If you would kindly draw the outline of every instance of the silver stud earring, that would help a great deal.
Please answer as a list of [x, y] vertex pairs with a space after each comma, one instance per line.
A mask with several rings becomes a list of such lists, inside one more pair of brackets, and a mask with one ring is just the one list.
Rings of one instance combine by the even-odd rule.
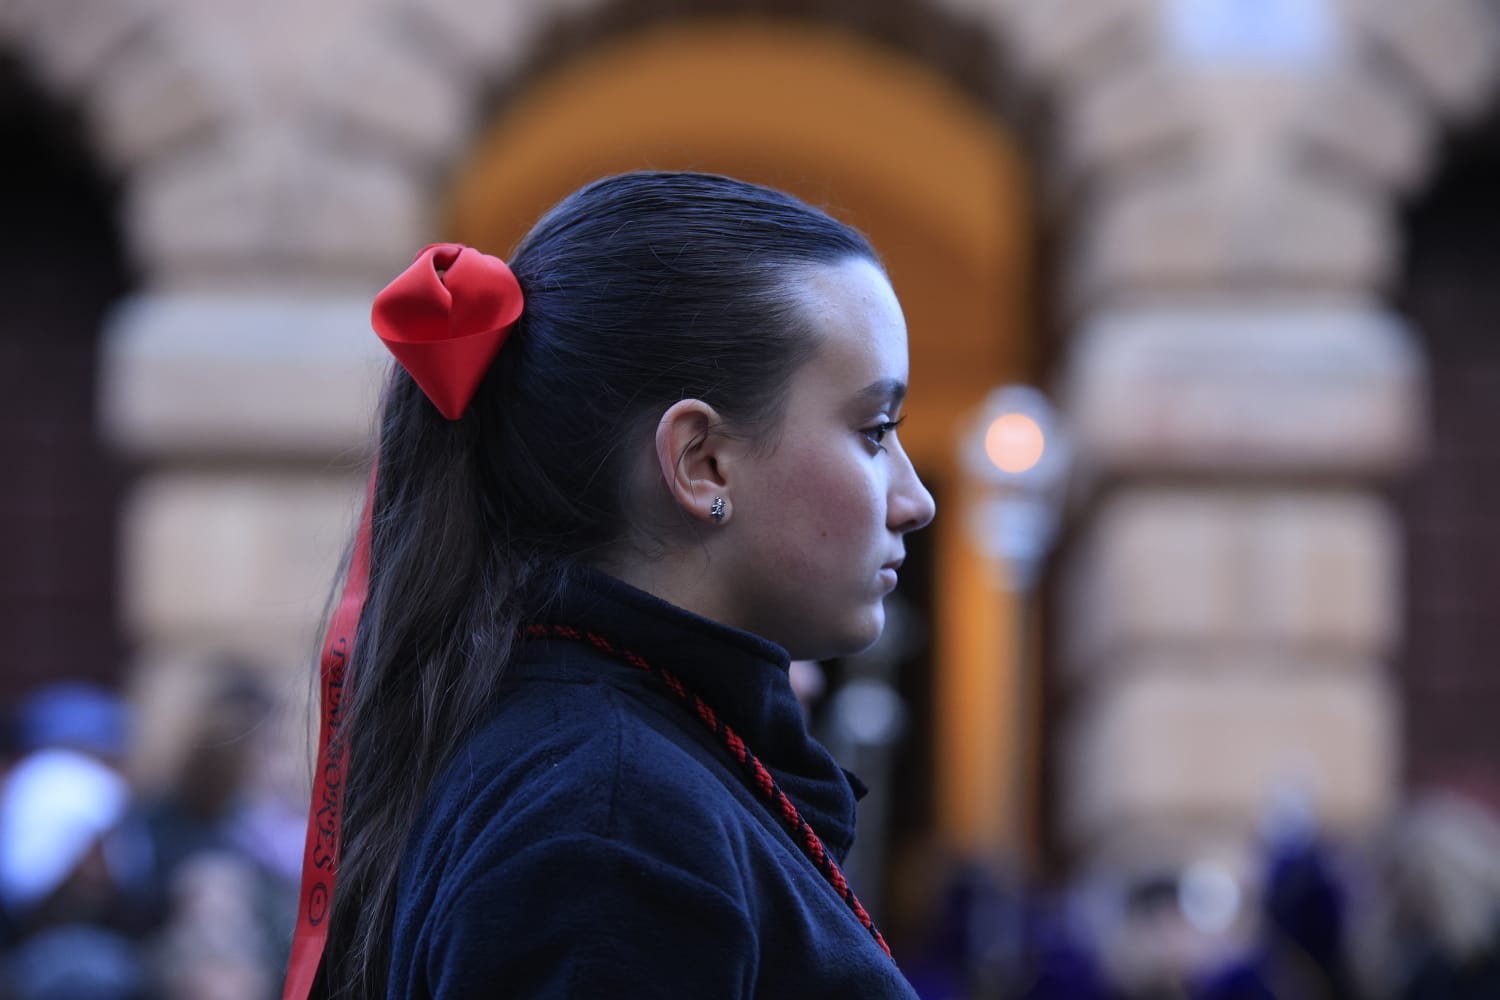
[[725, 499], [721, 496], [717, 496], [712, 502], [710, 508], [710, 514], [713, 520], [717, 523], [722, 523], [725, 517]]

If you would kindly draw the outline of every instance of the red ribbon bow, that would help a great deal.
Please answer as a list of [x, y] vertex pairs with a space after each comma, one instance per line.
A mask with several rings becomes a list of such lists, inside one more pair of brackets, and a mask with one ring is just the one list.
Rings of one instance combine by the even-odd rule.
[[414, 262], [375, 297], [371, 320], [377, 335], [448, 420], [459, 420], [488, 368], [523, 310], [523, 296], [518, 282], [508, 266], [499, 259], [460, 244], [432, 244], [420, 252]]
[[[503, 261], [458, 244], [434, 244], [424, 249], [410, 266], [375, 297], [371, 324], [384, 343], [446, 418], [457, 421], [522, 311], [523, 297], [517, 280]], [[372, 468], [367, 496], [345, 585], [325, 638], [320, 668], [322, 708], [317, 764], [304, 856], [298, 918], [283, 1000], [304, 1000], [310, 994], [324, 951], [337, 874], [347, 756], [342, 724], [348, 690], [346, 673], [368, 588], [373, 504], [376, 493], [376, 470]]]

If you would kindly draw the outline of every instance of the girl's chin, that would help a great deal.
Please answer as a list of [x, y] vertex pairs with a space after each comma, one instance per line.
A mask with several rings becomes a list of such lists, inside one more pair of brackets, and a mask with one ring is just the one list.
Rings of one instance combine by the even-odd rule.
[[835, 634], [820, 636], [797, 648], [788, 649], [793, 659], [824, 660], [857, 654], [871, 647], [882, 635], [885, 622], [884, 608], [882, 603], [877, 602], [861, 619], [850, 623], [848, 627]]

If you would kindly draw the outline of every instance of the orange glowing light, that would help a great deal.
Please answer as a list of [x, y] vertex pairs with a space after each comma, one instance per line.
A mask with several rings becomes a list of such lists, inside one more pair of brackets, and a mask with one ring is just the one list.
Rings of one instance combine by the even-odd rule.
[[1022, 474], [1035, 467], [1042, 458], [1045, 448], [1045, 436], [1039, 424], [1031, 417], [1018, 413], [1009, 413], [998, 417], [990, 423], [985, 435], [985, 448], [987, 456], [996, 467], [1009, 474]]

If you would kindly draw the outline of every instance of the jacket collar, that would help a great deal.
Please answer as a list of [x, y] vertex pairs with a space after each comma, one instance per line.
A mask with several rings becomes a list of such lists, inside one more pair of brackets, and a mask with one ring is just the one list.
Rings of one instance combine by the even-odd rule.
[[[634, 652], [653, 665], [671, 672], [727, 721], [763, 763], [840, 862], [853, 841], [856, 788], [827, 751], [807, 731], [801, 707], [790, 684], [788, 653], [780, 646], [747, 632], [717, 623], [662, 600], [595, 569], [581, 567], [570, 571], [556, 595], [536, 615], [539, 621], [599, 634], [617, 647]], [[606, 659], [606, 655], [583, 643], [565, 643]], [[684, 707], [684, 725], [700, 725]]]

